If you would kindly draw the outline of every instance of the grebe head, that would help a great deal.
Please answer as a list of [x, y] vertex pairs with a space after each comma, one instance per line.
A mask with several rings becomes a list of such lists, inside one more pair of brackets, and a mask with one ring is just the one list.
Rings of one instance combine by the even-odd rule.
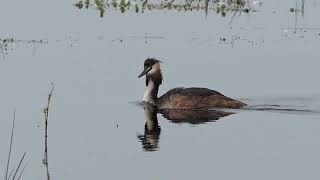
[[145, 75], [149, 75], [154, 74], [158, 72], [160, 72], [160, 65], [161, 61], [153, 58], [149, 58], [145, 60], [144, 65], [144, 70], [142, 72], [138, 77], [139, 78]]
[[145, 75], [146, 75], [146, 86], [147, 86], [143, 99], [143, 101], [151, 104], [154, 105], [156, 104], [158, 91], [160, 84], [161, 86], [162, 80], [162, 76], [160, 66], [160, 62], [162, 62], [158, 60], [153, 58], [149, 58], [145, 60], [144, 65], [144, 69], [140, 75], [137, 77], [139, 78]]

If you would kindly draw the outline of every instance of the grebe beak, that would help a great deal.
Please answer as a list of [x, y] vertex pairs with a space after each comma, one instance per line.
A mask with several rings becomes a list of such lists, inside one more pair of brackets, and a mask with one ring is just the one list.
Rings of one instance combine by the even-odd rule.
[[153, 67], [145, 67], [144, 69], [138, 77], [139, 78], [148, 73], [152, 68]]

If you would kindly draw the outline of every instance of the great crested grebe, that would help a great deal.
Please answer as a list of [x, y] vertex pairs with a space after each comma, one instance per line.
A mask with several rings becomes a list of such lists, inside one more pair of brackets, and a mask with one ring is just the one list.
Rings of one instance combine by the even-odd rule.
[[227, 97], [216, 91], [211, 89], [194, 87], [188, 88], [175, 88], [170, 90], [162, 96], [158, 98], [158, 89], [162, 82], [162, 75], [160, 65], [160, 61], [156, 59], [152, 58], [147, 58], [144, 63], [144, 69], [138, 77], [139, 78], [146, 75], [146, 84], [147, 88], [143, 97], [143, 101], [156, 107], [160, 109], [199, 109], [222, 108], [240, 108], [247, 105], [246, 104], [237, 100]]

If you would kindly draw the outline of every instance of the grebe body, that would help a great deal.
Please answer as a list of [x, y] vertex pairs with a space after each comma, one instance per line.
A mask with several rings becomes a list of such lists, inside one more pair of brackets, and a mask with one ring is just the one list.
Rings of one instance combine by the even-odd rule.
[[240, 108], [246, 105], [246, 104], [242, 102], [228, 97], [214, 90], [203, 88], [194, 87], [188, 88], [174, 88], [158, 98], [158, 89], [162, 82], [162, 75], [160, 65], [161, 61], [151, 58], [147, 58], [144, 63], [144, 69], [142, 73], [138, 77], [138, 78], [146, 75], [146, 89], [145, 93], [143, 97], [143, 101], [156, 107], [160, 109], [199, 109], [222, 108], [231, 108], [235, 109]]

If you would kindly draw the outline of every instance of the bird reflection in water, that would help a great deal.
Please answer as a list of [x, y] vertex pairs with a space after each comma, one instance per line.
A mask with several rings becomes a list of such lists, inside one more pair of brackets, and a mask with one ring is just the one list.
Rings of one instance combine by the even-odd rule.
[[158, 124], [157, 113], [157, 109], [153, 106], [149, 105], [145, 105], [144, 108], [145, 128], [144, 135], [139, 135], [137, 136], [139, 140], [142, 144], [144, 150], [147, 151], [156, 151], [158, 148], [159, 141], [161, 129], [159, 125]]
[[159, 147], [161, 128], [158, 122], [157, 115], [159, 112], [162, 116], [168, 120], [173, 123], [186, 123], [194, 125], [207, 123], [208, 122], [216, 122], [219, 118], [227, 116], [233, 114], [232, 112], [228, 112], [217, 110], [203, 111], [205, 110], [188, 110], [166, 109], [158, 109], [154, 106], [150, 105], [143, 105], [144, 110], [145, 126], [145, 130], [143, 135], [137, 135], [138, 140], [142, 143], [143, 151], [158, 151]]

